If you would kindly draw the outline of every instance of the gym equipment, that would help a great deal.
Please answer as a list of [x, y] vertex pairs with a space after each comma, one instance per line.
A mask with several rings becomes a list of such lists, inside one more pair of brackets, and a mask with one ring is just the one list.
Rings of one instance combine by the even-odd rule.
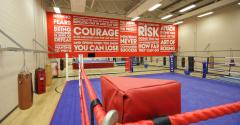
[[188, 69], [190, 72], [194, 72], [194, 57], [190, 56], [188, 58]]
[[[85, 60], [84, 63], [84, 68], [87, 69], [102, 68], [110, 68], [114, 67], [114, 63], [113, 61], [105, 60], [95, 60], [91, 59], [93, 60]], [[77, 60], [73, 62], [72, 61], [72, 65], [73, 69], [79, 69], [78, 65], [78, 61]]]
[[144, 64], [144, 68], [147, 69], [148, 68], [148, 64]]
[[75, 69], [79, 69], [78, 65], [78, 61], [75, 59], [73, 59], [72, 64], [72, 69], [74, 70]]
[[202, 78], [206, 78], [207, 72], [207, 62], [202, 62], [202, 69], [203, 67], [202, 72]]
[[32, 78], [32, 73], [28, 72], [24, 72], [26, 71], [19, 73], [18, 76], [18, 101], [19, 105], [18, 103], [19, 108], [23, 110], [27, 109], [31, 107], [33, 103], [33, 95]]
[[133, 68], [132, 59], [131, 57], [127, 57], [128, 58], [125, 58], [126, 63], [125, 61], [126, 64], [125, 65], [125, 70], [128, 72], [133, 72]]
[[35, 71], [35, 91], [37, 94], [41, 94], [46, 92], [46, 78], [45, 69], [39, 68], [38, 67]]
[[52, 84], [52, 72], [51, 65], [50, 64], [46, 64], [45, 67], [46, 71], [45, 69], [46, 73], [45, 71], [46, 75], [46, 85], [48, 86]]
[[[158, 125], [156, 124], [165, 125], [163, 124], [176, 125], [189, 124], [205, 120], [222, 116], [228, 114], [239, 112], [240, 108], [240, 102], [232, 103], [225, 105], [221, 105], [229, 102], [233, 102], [239, 99], [239, 86], [233, 85], [230, 83], [226, 83], [227, 85], [221, 84], [224, 82], [217, 80], [207, 79], [203, 79], [195, 77], [186, 76], [181, 74], [174, 73], [154, 74], [135, 76], [132, 77], [143, 78], [153, 78], [157, 79], [161, 78], [168, 79], [174, 79], [181, 82], [185, 89], [182, 89], [183, 103], [182, 107], [184, 107], [182, 111], [187, 113], [165, 116], [157, 116], [153, 120], [150, 118], [139, 121], [128, 123], [118, 123], [118, 114], [116, 110], [112, 109], [106, 113], [106, 111], [101, 103], [102, 95], [101, 97], [100, 83], [100, 79], [93, 79], [89, 80], [87, 76], [84, 68], [80, 68], [79, 77], [80, 81], [77, 80], [69, 81], [64, 90], [65, 95], [61, 97], [61, 101], [65, 99], [69, 100], [69, 97], [72, 97], [72, 91], [79, 92], [79, 86], [81, 89], [81, 96], [85, 93], [87, 99], [85, 102], [88, 107], [91, 107], [89, 112], [84, 114], [91, 114], [91, 125], [97, 123], [100, 125], [137, 125]], [[79, 111], [81, 107], [79, 103], [79, 99], [83, 99], [83, 104], [85, 99], [82, 97], [74, 96], [71, 102], [77, 102], [75, 103], [71, 103], [63, 101], [60, 102], [57, 108], [52, 121], [51, 123], [56, 123], [50, 125], [63, 125], [58, 123], [74, 123], [79, 124], [81, 123], [76, 121], [79, 117], [80, 112], [74, 112], [74, 114], [70, 111]], [[211, 124], [224, 125], [223, 121], [232, 121], [228, 125], [238, 124], [238, 114], [234, 114], [228, 117], [223, 117], [216, 120], [207, 121], [206, 124]], [[80, 118], [85, 120], [86, 120], [85, 124], [90, 124], [90, 122], [86, 115]], [[63, 104], [67, 105], [66, 106], [64, 111], [61, 111]], [[222, 97], [227, 97], [223, 100], [218, 98]], [[60, 115], [64, 115], [66, 117], [56, 117]], [[140, 106], [143, 104], [138, 104], [133, 107]], [[93, 119], [95, 114], [96, 121]], [[204, 107], [208, 107], [205, 109], [200, 109]], [[212, 91], [215, 87], [214, 94]], [[209, 101], [209, 103], [201, 103]], [[225, 92], [226, 88], [229, 91]], [[116, 96], [120, 93], [115, 93]], [[83, 81], [82, 84], [78, 82]], [[127, 81], [126, 84], [131, 83]], [[197, 112], [193, 110], [198, 109]], [[76, 108], [76, 103], [78, 106]], [[214, 105], [215, 107], [210, 107]], [[59, 114], [61, 112], [64, 114]], [[220, 95], [217, 93], [221, 93]], [[151, 97], [155, 97], [154, 95]], [[210, 85], [211, 87], [207, 86]], [[97, 94], [96, 96], [95, 91]], [[191, 94], [188, 93], [191, 92]]]
[[[92, 85], [87, 77], [85, 72], [83, 68], [81, 74], [81, 75], [83, 79], [86, 86], [87, 91], [92, 104], [94, 104], [91, 108], [91, 118], [93, 118], [93, 112], [95, 115], [96, 120], [99, 125], [110, 122], [111, 124], [124, 125], [176, 125], [184, 125], [198, 122], [206, 120], [213, 118], [216, 118], [225, 115], [235, 113], [240, 111], [240, 102], [225, 104], [227, 105], [222, 105], [210, 108], [202, 109], [185, 113], [181, 114], [177, 114], [168, 116], [157, 116], [152, 120], [146, 120], [142, 119], [139, 121], [127, 123], [121, 124], [123, 123], [117, 123], [117, 122], [122, 120], [120, 119], [118, 120], [117, 110], [111, 110], [107, 112], [105, 112], [105, 111], [97, 97], [93, 88], [92, 89]], [[141, 106], [145, 104], [141, 103], [137, 103], [139, 104], [132, 105], [130, 105], [134, 107], [133, 109], [137, 107], [138, 105], [142, 108], [146, 108], [144, 106], [142, 107]], [[106, 83], [111, 84], [112, 80], [110, 82], [106, 79]], [[123, 88], [126, 89], [125, 87], [126, 87], [132, 84], [127, 84], [127, 86], [125, 84]], [[116, 92], [115, 95], [121, 95], [121, 93]], [[116, 101], [116, 104], [123, 104], [123, 103]], [[106, 90], [109, 91], [113, 91], [110, 89]], [[126, 99], [130, 98], [127, 95]], [[117, 87], [120, 88], [118, 83]], [[136, 93], [130, 93], [134, 95]], [[92, 125], [93, 125], [93, 121], [91, 121]], [[140, 84], [146, 84], [144, 83], [146, 82], [142, 83]], [[146, 95], [145, 93], [142, 97]], [[138, 115], [141, 114], [142, 113], [138, 113]], [[115, 80], [113, 81], [117, 81], [119, 80]], [[110, 99], [114, 99], [116, 98], [112, 98]], [[150, 119], [152, 118], [148, 118], [146, 119]], [[104, 105], [106, 105], [105, 102]], [[165, 109], [168, 110], [170, 109]]]
[[208, 62], [209, 66], [208, 64], [209, 68], [212, 68], [213, 70], [214, 66], [214, 58], [215, 57], [211, 56], [207, 58], [208, 60]]
[[185, 57], [182, 57], [181, 60], [181, 65], [184, 69], [185, 65]]
[[144, 57], [140, 57], [140, 64], [144, 64]]
[[169, 57], [170, 68], [170, 72], [174, 72], [174, 68], [175, 70], [174, 66], [175, 62], [174, 64], [174, 57], [175, 56], [171, 55]]
[[174, 61], [174, 69], [177, 69], [177, 56], [174, 55], [174, 59], [173, 57]]
[[133, 64], [136, 65], [140, 65], [140, 57], [133, 57]]
[[59, 71], [58, 66], [58, 62], [53, 62], [51, 63], [52, 73], [53, 78], [54, 77], [58, 77], [59, 73], [58, 69]]
[[120, 123], [133, 122], [144, 119], [151, 119], [157, 116], [170, 115], [182, 112], [181, 111], [180, 85], [177, 81], [171, 80], [147, 79], [139, 78], [117, 77], [106, 76], [102, 76], [101, 79], [101, 83], [103, 102], [103, 106], [106, 111], [110, 111], [112, 109], [118, 110], [119, 120]]
[[166, 66], [166, 57], [163, 57], [163, 66]]
[[99, 61], [94, 61], [96, 62], [92, 61], [94, 62], [86, 62], [84, 65], [84, 66], [86, 69], [95, 68], [110, 68], [114, 67], [114, 63], [110, 61], [101, 61], [103, 62]]
[[191, 73], [188, 69], [184, 69], [184, 74], [186, 75], [190, 75]]
[[230, 59], [229, 67], [230, 66], [236, 66], [235, 63], [235, 61], [233, 57], [232, 59]]
[[62, 59], [60, 59], [60, 69], [61, 71], [64, 70], [64, 60]]

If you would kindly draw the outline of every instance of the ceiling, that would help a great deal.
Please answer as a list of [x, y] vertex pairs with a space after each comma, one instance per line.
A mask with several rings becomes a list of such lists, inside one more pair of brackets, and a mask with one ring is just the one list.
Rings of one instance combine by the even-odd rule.
[[[82, 13], [76, 12], [72, 12], [71, 9], [71, 0], [45, 0], [45, 4], [47, 8], [48, 11], [53, 11], [52, 8], [56, 3], [56, 6], [60, 7], [61, 11], [64, 13], [82, 14], [83, 15], [97, 16], [113, 18], [127, 19], [131, 19], [131, 17], [128, 17], [129, 13], [130, 13], [136, 9], [142, 9], [145, 11], [144, 12], [140, 14], [141, 20], [144, 20], [158, 22], [163, 22], [168, 23], [173, 22], [174, 18], [177, 18], [182, 16], [186, 14], [186, 13], [190, 13], [199, 9], [209, 6], [209, 5], [223, 1], [228, 1], [228, 4], [225, 4], [221, 6], [225, 6], [231, 3], [239, 1], [237, 0], [86, 0], [85, 10], [86, 11]], [[162, 5], [158, 8], [155, 10], [150, 12], [148, 11], [147, 10], [146, 6], [140, 6], [143, 4], [147, 2], [147, 1], [154, 2], [160, 2]], [[187, 6], [192, 5], [190, 4], [195, 4], [197, 7], [191, 10], [184, 13], [180, 13], [179, 10]], [[171, 14], [174, 16], [166, 20], [161, 20], [161, 18], [169, 14]], [[216, 7], [214, 8], [208, 8], [208, 10], [213, 10], [218, 8]]]

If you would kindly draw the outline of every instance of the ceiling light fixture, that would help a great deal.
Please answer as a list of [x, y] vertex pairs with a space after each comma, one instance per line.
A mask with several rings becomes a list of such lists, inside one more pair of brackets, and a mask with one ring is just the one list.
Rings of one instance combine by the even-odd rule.
[[150, 8], [149, 7], [148, 11], [152, 11], [156, 9], [162, 5], [158, 3], [156, 4]]
[[237, 4], [240, 5], [240, 2]]
[[163, 20], [170, 18], [174, 15], [170, 14], [168, 15], [167, 15], [161, 18]]
[[184, 8], [179, 11], [179, 12], [183, 13], [181, 12], [185, 12], [192, 9], [196, 7], [196, 5], [194, 4], [189, 6], [188, 6]]
[[196, 17], [200, 17], [199, 18], [207, 16], [213, 14], [215, 12], [209, 12], [202, 14]]
[[141, 17], [133, 17], [135, 18], [131, 19], [131, 21], [135, 21], [139, 19]]
[[174, 25], [178, 25], [183, 23], [183, 21], [179, 21], [173, 24]]
[[53, 7], [53, 8], [56, 14], [57, 13], [61, 13], [61, 12], [59, 7]]

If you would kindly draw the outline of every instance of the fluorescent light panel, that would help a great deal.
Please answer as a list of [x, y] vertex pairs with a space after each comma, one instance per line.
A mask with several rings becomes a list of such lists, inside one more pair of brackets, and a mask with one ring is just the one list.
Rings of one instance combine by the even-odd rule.
[[130, 21], [135, 21], [139, 19], [141, 17], [135, 17]]
[[179, 21], [173, 24], [174, 25], [178, 25], [183, 23], [183, 21]]
[[166, 16], [165, 16], [160, 19], [164, 20], [170, 18], [174, 15], [171, 14]]
[[61, 13], [60, 8], [58, 7], [53, 7], [56, 14], [57, 13]]
[[196, 5], [194, 4], [189, 6], [188, 6], [180, 10], [179, 12], [185, 12], [192, 9], [196, 7]]
[[199, 18], [207, 16], [213, 14], [215, 12], [209, 12], [202, 14], [196, 17], [200, 17]]
[[148, 11], [152, 11], [156, 9], [162, 5], [158, 3], [156, 4], [150, 8], [149, 7]]

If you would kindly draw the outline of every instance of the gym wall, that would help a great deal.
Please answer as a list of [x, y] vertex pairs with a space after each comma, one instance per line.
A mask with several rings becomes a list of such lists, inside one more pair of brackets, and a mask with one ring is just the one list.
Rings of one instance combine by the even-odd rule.
[[[46, 15], [45, 11], [43, 7], [44, 7], [42, 0], [2, 0], [0, 7], [0, 28], [6, 33], [18, 42], [23, 46], [28, 49], [34, 49], [43, 50], [32, 41], [35, 39], [39, 42], [46, 47], [47, 46], [46, 21]], [[0, 51], [0, 120], [5, 116], [18, 105], [18, 90], [17, 75], [21, 70], [23, 66], [24, 59], [23, 52]], [[34, 69], [38, 66], [43, 67], [47, 60], [47, 54], [37, 54], [30, 52], [26, 52], [26, 64], [27, 68], [30, 72], [34, 73]], [[12, 43], [4, 36], [0, 32], [0, 45], [3, 47], [18, 47]]]
[[[212, 15], [201, 18], [194, 17], [184, 21], [183, 25], [179, 25], [179, 51], [202, 51], [221, 50], [240, 49], [239, 47], [240, 37], [239, 32], [240, 34], [240, 9], [239, 5], [234, 4], [220, 9], [216, 11]], [[192, 52], [178, 53], [181, 55], [185, 55], [185, 56], [189, 55], [202, 56], [240, 56], [240, 52], [233, 52], [227, 51], [221, 52], [217, 51], [219, 52], [198, 52], [190, 53]]]

